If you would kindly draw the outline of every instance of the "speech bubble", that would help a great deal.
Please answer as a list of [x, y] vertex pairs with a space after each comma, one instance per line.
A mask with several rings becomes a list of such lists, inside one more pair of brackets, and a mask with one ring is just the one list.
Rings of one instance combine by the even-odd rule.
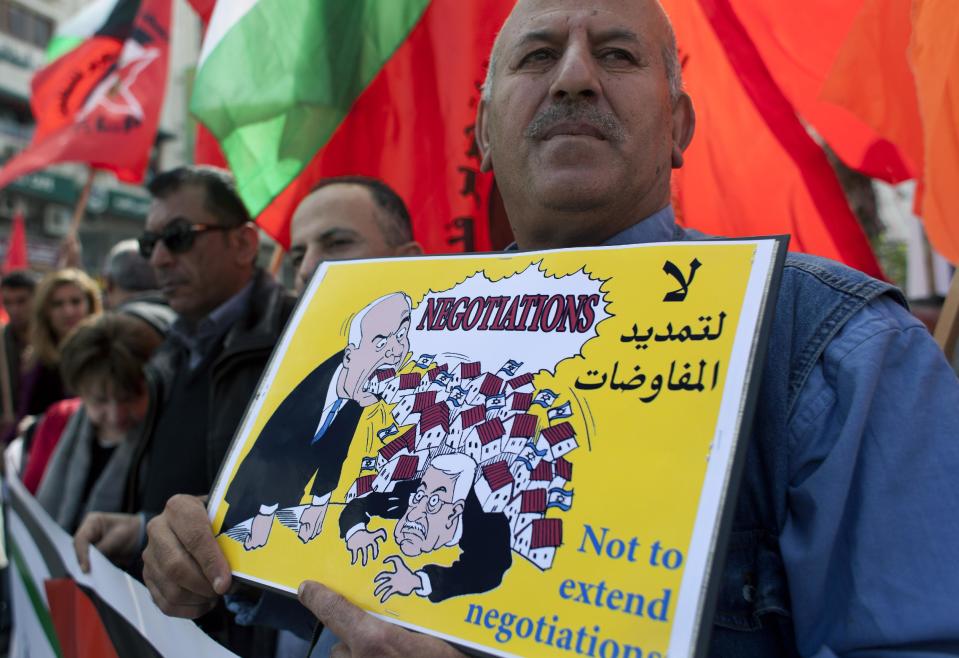
[[448, 290], [428, 292], [413, 309], [410, 338], [414, 361], [424, 355], [434, 356], [436, 363], [447, 363], [451, 366], [463, 361], [479, 361], [484, 372], [495, 373], [503, 368], [505, 376], [515, 372], [537, 373], [544, 370], [553, 373], [561, 361], [581, 354], [583, 346], [597, 335], [597, 325], [610, 316], [606, 310], [608, 303], [601, 289], [604, 280], [591, 277], [584, 269], [565, 276], [547, 276], [540, 268], [541, 263], [533, 263], [520, 273], [492, 281], [481, 270]]

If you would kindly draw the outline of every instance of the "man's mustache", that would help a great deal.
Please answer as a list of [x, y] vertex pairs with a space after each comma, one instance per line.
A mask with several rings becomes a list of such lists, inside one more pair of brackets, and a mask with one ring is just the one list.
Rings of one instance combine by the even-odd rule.
[[526, 138], [538, 141], [543, 140], [556, 125], [563, 123], [576, 123], [587, 124], [593, 128], [602, 135], [605, 140], [612, 142], [622, 142], [625, 137], [625, 132], [616, 117], [610, 113], [602, 111], [594, 105], [585, 101], [567, 101], [552, 104], [539, 112], [530, 123], [524, 133]]

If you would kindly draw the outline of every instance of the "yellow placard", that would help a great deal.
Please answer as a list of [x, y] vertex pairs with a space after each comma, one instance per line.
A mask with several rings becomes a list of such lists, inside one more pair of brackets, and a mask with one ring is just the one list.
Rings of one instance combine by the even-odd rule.
[[236, 575], [292, 593], [303, 579], [319, 580], [367, 610], [392, 621], [500, 655], [551, 656], [566, 651], [606, 657], [684, 655], [692, 651], [703, 607], [703, 588], [737, 439], [759, 319], [775, 251], [774, 241], [699, 242], [539, 253], [326, 264], [317, 274], [281, 342], [213, 491], [211, 513], [214, 529]]

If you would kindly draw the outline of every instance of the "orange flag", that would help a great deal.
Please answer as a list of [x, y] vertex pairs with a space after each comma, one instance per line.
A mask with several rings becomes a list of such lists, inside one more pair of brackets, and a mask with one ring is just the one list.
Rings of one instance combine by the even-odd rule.
[[954, 264], [959, 264], [959, 127], [959, 24], [955, 0], [914, 0], [914, 20], [910, 52], [918, 96], [918, 105], [924, 129], [924, 190], [921, 206], [925, 229], [932, 243], [941, 254]]
[[861, 227], [851, 212], [840, 185], [820, 146], [811, 137], [769, 72], [728, 0], [665, 0], [665, 6], [676, 28], [686, 84], [697, 110], [697, 130], [683, 168], [677, 174], [673, 197], [681, 223], [713, 234], [733, 236], [791, 233], [791, 249], [836, 259], [873, 275], [883, 275]]
[[[918, 178], [923, 169], [922, 127], [915, 90], [915, 82], [907, 54], [912, 28], [910, 3], [903, 0], [865, 0], [840, 49], [822, 91], [822, 98], [848, 109], [884, 138], [896, 144], [907, 159]], [[944, 21], [944, 26], [956, 20], [950, 17]]]
[[[834, 103], [822, 95], [823, 87], [845, 43], [848, 48], [847, 38], [865, 7], [874, 3], [869, 0], [802, 0], [731, 0], [731, 5], [756, 47], [771, 75], [800, 117], [814, 129], [846, 165], [869, 176], [895, 183], [918, 177], [917, 163], [911, 163], [886, 136], [877, 132], [874, 126], [843, 105]], [[907, 6], [902, 0], [895, 0], [896, 4]], [[880, 74], [879, 68], [872, 75]]]

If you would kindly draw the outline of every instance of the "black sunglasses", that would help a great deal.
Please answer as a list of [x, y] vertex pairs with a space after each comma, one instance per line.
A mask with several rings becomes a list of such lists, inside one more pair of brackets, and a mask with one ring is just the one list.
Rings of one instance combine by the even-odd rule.
[[196, 224], [192, 224], [184, 220], [175, 220], [158, 233], [147, 231], [143, 232], [138, 240], [140, 254], [146, 259], [150, 259], [158, 242], [162, 241], [165, 247], [173, 254], [180, 254], [188, 252], [193, 246], [197, 235], [208, 231], [229, 230], [237, 227]]

